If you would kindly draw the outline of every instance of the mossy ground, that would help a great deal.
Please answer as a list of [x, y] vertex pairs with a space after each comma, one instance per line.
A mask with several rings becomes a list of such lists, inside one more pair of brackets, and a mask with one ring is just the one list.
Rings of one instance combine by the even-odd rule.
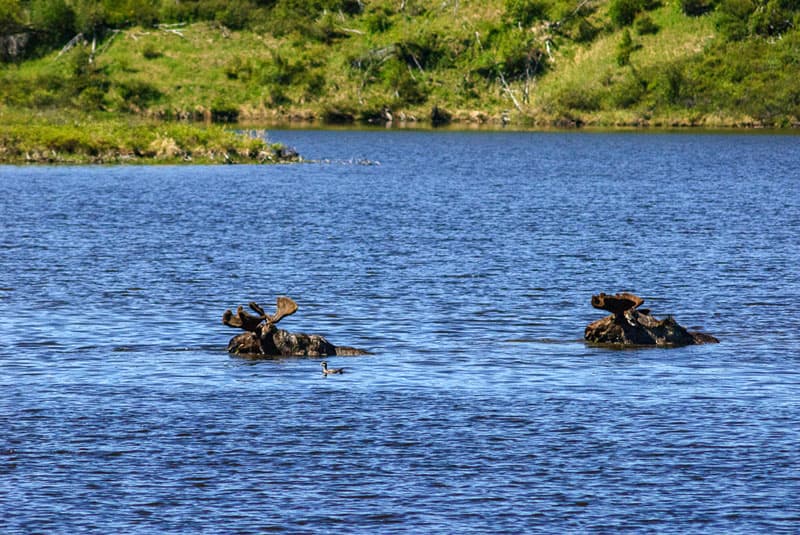
[[0, 163], [22, 164], [27, 163], [79, 164], [86, 163], [118, 164], [125, 163], [272, 163], [296, 159], [293, 155], [285, 155], [282, 145], [269, 143], [264, 132], [240, 132], [221, 125], [155, 121], [129, 116], [95, 114], [55, 113], [24, 114], [0, 112]]

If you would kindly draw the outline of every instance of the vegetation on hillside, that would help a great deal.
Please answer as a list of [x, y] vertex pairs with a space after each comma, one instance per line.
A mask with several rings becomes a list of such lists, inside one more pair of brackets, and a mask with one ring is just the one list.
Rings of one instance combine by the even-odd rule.
[[157, 118], [217, 121], [316, 119], [328, 122], [429, 120], [435, 108], [438, 118], [481, 122], [504, 119], [521, 124], [796, 126], [800, 119], [800, 5], [794, 0], [451, 0], [433, 3], [422, 0], [0, 0], [0, 115], [11, 110], [76, 110]]

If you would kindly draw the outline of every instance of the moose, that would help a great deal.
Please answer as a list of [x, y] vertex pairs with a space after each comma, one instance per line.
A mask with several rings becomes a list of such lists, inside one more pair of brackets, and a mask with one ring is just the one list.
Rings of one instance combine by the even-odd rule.
[[315, 357], [339, 355], [359, 355], [366, 354], [366, 350], [345, 346], [335, 346], [322, 336], [315, 334], [291, 333], [275, 326], [281, 319], [295, 313], [299, 307], [295, 301], [285, 296], [278, 296], [275, 314], [267, 314], [262, 307], [255, 302], [251, 302], [247, 305], [255, 314], [248, 313], [241, 304], [235, 314], [229, 309], [223, 313], [222, 323], [227, 326], [244, 330], [245, 332], [234, 336], [229, 342], [227, 347], [228, 353], [248, 357], [289, 356], [302, 356]]
[[588, 325], [585, 330], [585, 340], [593, 344], [615, 346], [658, 346], [671, 347], [720, 342], [717, 338], [708, 334], [689, 331], [680, 325], [670, 316], [660, 321], [650, 314], [650, 310], [638, 308], [645, 302], [642, 298], [631, 293], [624, 292], [611, 295], [601, 293], [592, 296], [591, 303], [593, 307], [611, 312], [611, 314]]

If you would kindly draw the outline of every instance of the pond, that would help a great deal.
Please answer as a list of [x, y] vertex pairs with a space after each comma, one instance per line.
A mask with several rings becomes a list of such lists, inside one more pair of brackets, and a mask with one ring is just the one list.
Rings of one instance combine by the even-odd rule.
[[[800, 523], [800, 344], [797, 333], [800, 286], [800, 137], [788, 135], [673, 133], [378, 131], [289, 130], [269, 132], [272, 139], [290, 144], [313, 163], [280, 166], [0, 167], [0, 521], [6, 533], [213, 532], [417, 533], [692, 532], [796, 532]], [[334, 343], [367, 348], [370, 356], [328, 358], [344, 375], [323, 377], [318, 359], [291, 358], [255, 361], [231, 358], [224, 348], [236, 331], [221, 325], [222, 311], [255, 300], [271, 310], [278, 295], [292, 296], [300, 310], [280, 323], [287, 330], [322, 334]], [[672, 314], [680, 324], [718, 336], [720, 344], [671, 349], [608, 350], [584, 345], [583, 328], [604, 314], [590, 306], [591, 294], [601, 292], [636, 292], [657, 317]]]

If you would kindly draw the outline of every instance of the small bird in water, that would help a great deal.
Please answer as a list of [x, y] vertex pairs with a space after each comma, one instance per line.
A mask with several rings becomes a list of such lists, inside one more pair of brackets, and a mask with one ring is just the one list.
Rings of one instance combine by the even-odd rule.
[[327, 365], [327, 361], [322, 361], [321, 363], [322, 369], [322, 373], [325, 375], [337, 374], [341, 374], [344, 373], [344, 368], [328, 368]]

